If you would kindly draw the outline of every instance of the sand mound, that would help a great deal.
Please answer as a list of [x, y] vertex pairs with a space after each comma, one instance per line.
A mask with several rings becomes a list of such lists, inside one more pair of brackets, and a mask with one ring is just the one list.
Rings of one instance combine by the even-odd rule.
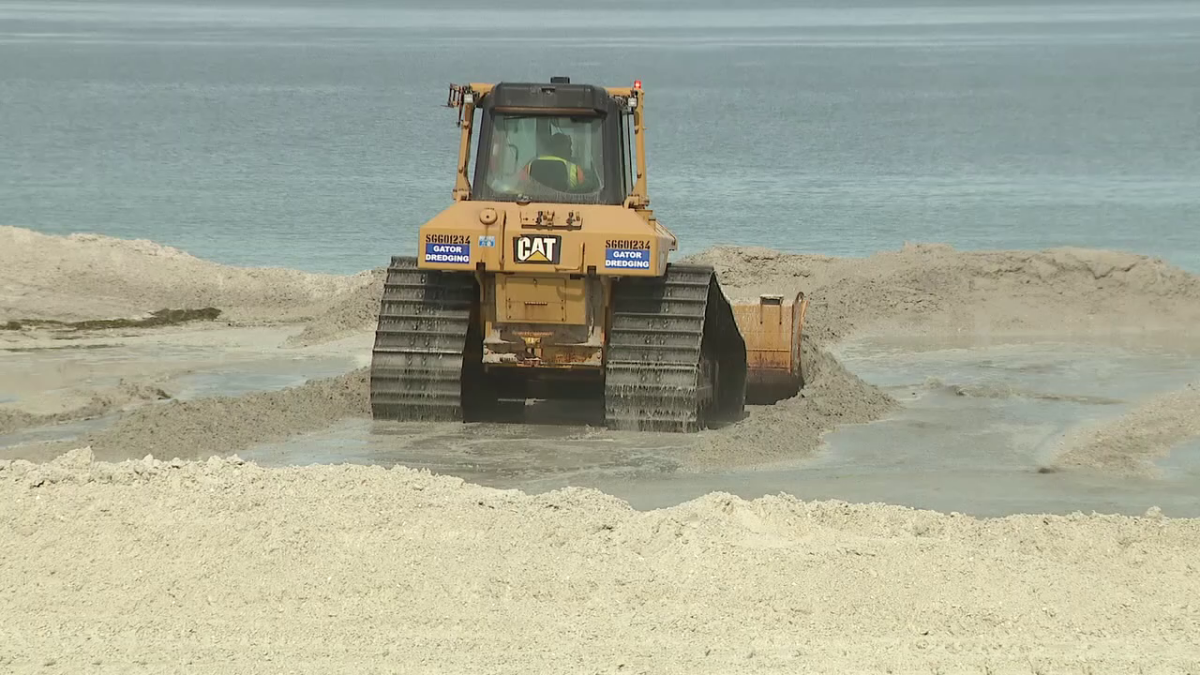
[[375, 331], [386, 272], [386, 268], [378, 268], [365, 275], [359, 275], [359, 285], [334, 297], [320, 313], [307, 323], [303, 331], [288, 341], [294, 346], [307, 346], [331, 341], [365, 331]]
[[[788, 254], [754, 247], [716, 247], [688, 259], [714, 265], [732, 298], [749, 299], [763, 292], [809, 292], [808, 330], [819, 345], [864, 331], [900, 332], [969, 331], [973, 333], [1099, 331], [1191, 327], [1200, 321], [1200, 278], [1157, 259], [1119, 252], [1068, 248], [1040, 251], [959, 252], [942, 245], [914, 245], [860, 259]], [[346, 277], [271, 268], [237, 268], [199, 259], [177, 249], [142, 240], [125, 240], [90, 234], [51, 236], [20, 228], [0, 227], [0, 321], [39, 319], [72, 321], [144, 315], [160, 309], [220, 308], [223, 317], [242, 322], [303, 318], [315, 319], [296, 343], [310, 344], [372, 327], [383, 275], [381, 268]]]
[[807, 381], [799, 396], [768, 406], [748, 406], [748, 418], [724, 428], [700, 432], [695, 449], [687, 459], [689, 466], [706, 469], [753, 464], [782, 459], [799, 459], [810, 455], [818, 449], [825, 434], [841, 425], [867, 423], [881, 418], [898, 408], [898, 403], [881, 390], [852, 374], [832, 356], [806, 337], [802, 341], [802, 355]]
[[1156, 517], [1021, 516], [987, 521], [902, 508], [768, 497], [748, 502], [719, 492], [670, 509], [641, 513], [598, 491], [570, 489], [537, 496], [493, 490], [402, 468], [320, 467], [268, 470], [236, 460], [96, 463], [85, 448], [48, 464], [0, 463], [0, 563], [6, 583], [0, 662], [10, 671], [146, 668], [208, 673], [270, 664], [277, 671], [357, 673], [407, 667], [445, 672], [1068, 672], [1084, 661], [1093, 673], [1185, 672], [1200, 660], [1194, 636], [1200, 580], [1194, 565], [1200, 522]]
[[69, 404], [51, 412], [39, 412], [0, 406], [0, 435], [14, 432], [29, 427], [53, 424], [68, 421], [94, 418], [104, 414], [142, 403], [170, 398], [168, 394], [152, 382], [130, 382], [122, 381], [113, 387], [104, 387], [85, 392], [80, 392], [75, 396], [64, 396], [58, 392], [56, 398], [68, 401], [77, 400], [75, 404]]
[[[1044, 251], [959, 252], [942, 245], [918, 245], [861, 259], [786, 254], [754, 247], [718, 247], [690, 257], [689, 261], [714, 265], [727, 294], [735, 301], [753, 301], [760, 293], [807, 293], [810, 302], [804, 330], [804, 363], [810, 379], [802, 396], [771, 407], [751, 409], [748, 419], [734, 426], [703, 435], [694, 460], [701, 466], [719, 465], [742, 458], [763, 460], [805, 457], [819, 446], [821, 436], [839, 425], [877, 421], [899, 405], [885, 393], [845, 370], [825, 349], [844, 340], [866, 334], [908, 334], [1097, 333], [1200, 326], [1200, 278], [1148, 257], [1115, 252], [1071, 249]], [[960, 392], [965, 395], [998, 397], [1023, 394], [969, 386]]]
[[262, 322], [306, 317], [324, 308], [323, 301], [362, 286], [368, 273], [351, 277], [307, 273], [293, 270], [236, 268], [199, 259], [176, 249], [141, 240], [132, 241], [90, 234], [51, 236], [13, 227], [0, 227], [0, 322], [33, 319], [75, 321], [142, 316], [160, 309], [199, 309], [213, 307], [222, 310], [222, 317], [239, 322]]
[[1193, 329], [1200, 323], [1200, 278], [1155, 258], [1119, 252], [1068, 248], [1036, 252], [1024, 251], [960, 252], [944, 245], [916, 245], [863, 258], [841, 258], [787, 254], [756, 248], [719, 247], [697, 254], [691, 260], [713, 265], [733, 298], [752, 299], [760, 293], [805, 291], [811, 297], [806, 328], [821, 344], [865, 333], [968, 333], [982, 335], [1030, 333], [1063, 335]]
[[253, 444], [280, 440], [293, 435], [319, 430], [347, 417], [369, 415], [367, 371], [360, 369], [343, 376], [314, 380], [297, 387], [233, 397], [213, 397], [187, 401], [175, 401], [140, 407], [125, 414], [110, 427], [87, 436], [85, 440], [101, 459], [120, 459], [150, 455], [160, 458], [195, 458], [234, 453]]
[[1087, 467], [1133, 475], [1153, 476], [1159, 473], [1152, 463], [1155, 458], [1168, 455], [1173, 446], [1200, 435], [1200, 384], [1194, 383], [1180, 390], [1157, 396], [1141, 404], [1122, 416], [1083, 427], [1067, 435], [1060, 444], [1052, 465], [1058, 467]]

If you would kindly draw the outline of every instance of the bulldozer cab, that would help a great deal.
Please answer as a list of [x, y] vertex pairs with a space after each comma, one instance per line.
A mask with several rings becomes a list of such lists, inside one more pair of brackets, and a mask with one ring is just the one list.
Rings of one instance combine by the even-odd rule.
[[[455, 198], [499, 202], [644, 206], [648, 204], [644, 181], [644, 146], [639, 144], [642, 129], [640, 81], [631, 88], [608, 88], [585, 84], [572, 84], [567, 77], [555, 77], [549, 84], [515, 83], [451, 85], [448, 105], [459, 107], [465, 137]], [[473, 170], [468, 169], [468, 153], [475, 123], [479, 128]]]
[[481, 130], [480, 157], [476, 164], [473, 199], [500, 201], [516, 201], [527, 199], [531, 201], [565, 203], [622, 203], [626, 187], [609, 179], [610, 171], [605, 159], [614, 153], [605, 153], [604, 119], [599, 117], [528, 115], [497, 113], [485, 118]]

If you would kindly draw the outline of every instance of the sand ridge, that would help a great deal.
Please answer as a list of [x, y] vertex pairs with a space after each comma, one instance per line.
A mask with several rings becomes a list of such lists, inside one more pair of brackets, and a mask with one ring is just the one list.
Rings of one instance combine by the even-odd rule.
[[[284, 440], [292, 436], [320, 430], [346, 418], [369, 417], [367, 369], [361, 368], [341, 376], [314, 379], [300, 386], [235, 396], [214, 396], [185, 401], [171, 400], [127, 410], [110, 425], [84, 435], [83, 439], [99, 458], [112, 461], [141, 456], [194, 459], [217, 455], [229, 455], [255, 444]], [[71, 440], [14, 448], [9, 456], [27, 458], [52, 457], [68, 451], [77, 445]], [[0, 424], [6, 420], [0, 413]]]
[[1193, 554], [1200, 542], [1200, 521], [1146, 516], [1016, 516], [988, 520], [880, 505], [801, 501], [784, 495], [747, 501], [719, 492], [667, 509], [641, 513], [600, 492], [573, 488], [536, 496], [489, 489], [404, 468], [333, 466], [267, 470], [238, 460], [96, 462], [85, 447], [47, 464], [0, 463], [1, 564], [7, 588], [0, 610], [0, 662], [8, 672], [142, 668], [207, 673], [265, 665], [282, 672], [740, 672], [1188, 672], [1200, 665], [1200, 572]]
[[305, 323], [303, 330], [287, 342], [292, 346], [309, 346], [339, 339], [358, 333], [375, 330], [381, 299], [386, 268], [377, 268], [364, 275], [359, 284], [326, 301], [321, 311]]
[[728, 467], [743, 467], [783, 460], [795, 460], [810, 456], [820, 448], [824, 435], [842, 425], [868, 423], [882, 418], [898, 409], [899, 404], [885, 392], [851, 373], [827, 351], [818, 346], [813, 338], [802, 338], [802, 358], [807, 383], [798, 396], [770, 406], [747, 406], [747, 418], [725, 428], [705, 430], [697, 434], [694, 451], [687, 456], [685, 468], [705, 470]]
[[1200, 277], [1153, 257], [1114, 251], [1068, 248], [1039, 251], [959, 251], [941, 244], [910, 244], [897, 251], [885, 251], [860, 259], [783, 253], [754, 247], [717, 247], [688, 258], [693, 261], [713, 265], [733, 300], [753, 300], [758, 294], [803, 291], [809, 295], [808, 330], [822, 344], [847, 339], [860, 334], [1060, 334], [1137, 333], [1150, 330], [1188, 330], [1200, 325]]
[[9, 226], [0, 226], [0, 322], [35, 319], [76, 321], [144, 316], [160, 309], [198, 309], [214, 307], [223, 311], [220, 319], [242, 323], [259, 323], [306, 318], [328, 309], [325, 301], [363, 285], [371, 274], [344, 276], [271, 268], [239, 268], [199, 259], [175, 248], [143, 240], [127, 240], [91, 234], [54, 236]]
[[[958, 251], [940, 244], [914, 244], [859, 259], [785, 253], [753, 247], [715, 247], [682, 260], [713, 265], [727, 294], [734, 300], [753, 300], [759, 293], [804, 291], [811, 297], [807, 331], [822, 345], [863, 331], [998, 332], [1135, 331], [1194, 327], [1200, 320], [1200, 278], [1156, 258], [1130, 253], [1073, 248], [1038, 251]], [[155, 310], [215, 307], [239, 321], [307, 320], [300, 343], [336, 339], [350, 332], [371, 329], [383, 277], [383, 267], [348, 275], [319, 274], [276, 268], [240, 268], [198, 259], [178, 249], [143, 240], [125, 240], [90, 234], [56, 236], [0, 225], [0, 321], [26, 318], [72, 320], [147, 314]]]
[[34, 408], [32, 412], [27, 409], [0, 408], [0, 435], [10, 433], [27, 427], [45, 425], [65, 421], [93, 418], [110, 412], [142, 403], [167, 399], [171, 396], [152, 382], [127, 382], [121, 381], [116, 386], [95, 388], [89, 391], [82, 391], [75, 397], [55, 397], [44, 406], [54, 410], [40, 410], [39, 401], [27, 402], [26, 408]]
[[1064, 468], [1083, 467], [1140, 476], [1154, 477], [1162, 473], [1153, 465], [1152, 460], [1168, 455], [1175, 445], [1200, 436], [1200, 383], [1192, 383], [1183, 388], [1155, 396], [1139, 404], [1121, 416], [1073, 429], [1060, 442], [1051, 466]]
[[[862, 334], [1056, 334], [1097, 334], [1188, 329], [1200, 325], [1200, 278], [1156, 258], [1123, 252], [1070, 248], [1041, 251], [958, 251], [941, 244], [911, 244], [898, 251], [886, 251], [859, 259], [788, 253], [754, 247], [715, 247], [685, 258], [681, 262], [713, 265], [726, 294], [735, 302], [754, 302], [761, 293], [807, 294], [810, 302], [804, 331], [823, 347]], [[373, 279], [344, 295], [345, 308], [313, 319], [299, 340], [304, 344], [341, 337], [350, 331], [372, 329], [383, 277], [382, 268], [370, 271]]]

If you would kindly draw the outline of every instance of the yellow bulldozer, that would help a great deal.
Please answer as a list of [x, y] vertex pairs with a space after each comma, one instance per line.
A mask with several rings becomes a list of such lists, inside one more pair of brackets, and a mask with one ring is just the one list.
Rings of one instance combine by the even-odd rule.
[[[545, 82], [450, 85], [446, 106], [456, 108], [461, 135], [452, 204], [420, 227], [416, 256], [393, 256], [386, 275], [370, 369], [370, 404], [375, 420], [482, 420], [503, 400], [584, 399], [603, 403], [603, 423], [611, 429], [689, 432], [743, 417], [745, 403], [771, 403], [796, 394], [803, 385], [800, 339], [806, 304], [805, 296], [762, 295], [754, 303], [730, 304], [712, 267], [668, 262], [678, 240], [649, 210], [644, 126], [646, 97], [640, 81], [622, 89], [574, 83], [564, 76]], [[471, 160], [475, 128], [479, 128], [473, 168]]]

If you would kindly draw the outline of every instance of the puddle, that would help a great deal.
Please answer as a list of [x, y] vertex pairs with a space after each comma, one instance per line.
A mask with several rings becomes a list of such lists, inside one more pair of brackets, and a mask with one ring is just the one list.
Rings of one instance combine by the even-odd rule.
[[115, 413], [87, 420], [81, 420], [25, 429], [8, 434], [0, 435], [0, 449], [35, 444], [75, 440], [100, 429], [112, 423], [116, 417]]
[[[1200, 438], [1180, 444], [1173, 449], [1170, 455], [1157, 461], [1155, 465], [1164, 471], [1168, 480], [1174, 479], [1183, 482], [1200, 481]], [[1197, 492], [1197, 499], [1200, 500], [1200, 492]]]
[[[1139, 343], [1136, 348], [1110, 342], [1012, 342], [879, 340], [848, 345], [837, 354], [848, 368], [884, 388], [904, 404], [889, 420], [844, 428], [826, 436], [827, 447], [813, 458], [737, 471], [693, 472], [680, 468], [694, 439], [691, 435], [618, 433], [579, 424], [404, 424], [349, 420], [323, 431], [246, 449], [240, 456], [269, 466], [323, 463], [399, 464], [456, 476], [480, 484], [537, 493], [568, 486], [592, 487], [621, 497], [640, 510], [665, 507], [718, 490], [749, 498], [784, 492], [803, 498], [886, 503], [988, 516], [1020, 512], [1068, 513], [1072, 511], [1139, 514], [1156, 505], [1169, 515], [1200, 517], [1200, 438], [1157, 463], [1165, 473], [1163, 480], [1130, 479], [1083, 471], [1041, 473], [1064, 433], [1078, 424], [1122, 415], [1146, 397], [1200, 380], [1200, 350], [1196, 345]], [[56, 349], [37, 355], [38, 367], [0, 359], [0, 382], [18, 382], [10, 377], [28, 366], [31, 374], [68, 373], [64, 383], [40, 381], [41, 392], [83, 381], [92, 386], [131, 375], [165, 377], [164, 387], [181, 399], [279, 389], [362, 366], [362, 348], [300, 353], [254, 343], [235, 349], [217, 343], [116, 345], [103, 349]], [[0, 438], [0, 447], [74, 438], [105, 425], [110, 418], [32, 429]], [[550, 403], [524, 408], [533, 419], [555, 411]], [[22, 397], [17, 389], [0, 393], [9, 399]]]
[[899, 398], [905, 407], [886, 421], [844, 428], [827, 436], [828, 447], [813, 459], [744, 471], [696, 473], [678, 471], [679, 460], [691, 441], [684, 435], [615, 433], [583, 427], [542, 427], [531, 425], [388, 425], [359, 420], [279, 444], [259, 446], [240, 453], [243, 458], [270, 465], [325, 463], [399, 464], [457, 476], [475, 483], [536, 493], [568, 486], [593, 487], [623, 498], [640, 510], [665, 507], [718, 490], [749, 498], [784, 492], [803, 498], [888, 503], [989, 517], [1021, 512], [1069, 513], [1073, 511], [1138, 514], [1155, 505], [1169, 515], [1200, 517], [1200, 442], [1183, 447], [1164, 464], [1168, 480], [1132, 479], [1085, 471], [1041, 473], [1062, 435], [1078, 423], [1122, 415], [1144, 397], [1200, 379], [1200, 358], [1177, 345], [1139, 345], [1139, 352], [1109, 343], [1020, 342], [976, 345], [924, 343], [918, 351], [896, 341], [862, 342], [840, 351], [845, 366]]
[[[166, 391], [177, 401], [213, 396], [236, 396], [252, 392], [277, 390], [302, 384], [309, 380], [340, 375], [361, 366], [369, 352], [356, 343], [332, 344], [310, 349], [282, 349], [278, 347], [293, 329], [264, 328], [230, 329], [151, 332], [122, 337], [123, 342], [99, 342], [100, 338], [49, 342], [43, 341], [24, 346], [7, 346], [0, 362], [0, 402], [22, 402], [28, 409], [48, 411], [69, 410], [88, 404], [95, 390], [116, 387], [123, 382], [149, 385]], [[94, 431], [113, 421], [115, 414], [103, 418], [69, 424], [54, 424], [0, 436], [0, 448], [37, 443], [72, 440], [84, 433]]]
[[357, 366], [353, 359], [338, 357], [308, 357], [296, 359], [264, 359], [221, 366], [209, 366], [198, 372], [194, 372], [174, 378], [167, 383], [176, 391], [175, 400], [185, 400], [216, 396], [236, 396], [256, 392], [277, 390], [301, 385], [310, 380], [342, 375]]
[[[560, 485], [581, 485], [592, 479], [604, 476], [638, 477], [649, 474], [672, 474], [679, 468], [678, 453], [688, 447], [689, 438], [673, 434], [613, 433], [601, 428], [556, 424], [498, 423], [453, 424], [377, 422], [367, 419], [346, 420], [325, 430], [275, 443], [258, 445], [239, 453], [242, 458], [270, 466], [285, 466], [340, 463], [398, 465], [458, 476], [469, 481], [501, 488], [524, 486], [547, 480], [565, 481]], [[538, 419], [539, 411], [531, 409], [527, 419]]]

